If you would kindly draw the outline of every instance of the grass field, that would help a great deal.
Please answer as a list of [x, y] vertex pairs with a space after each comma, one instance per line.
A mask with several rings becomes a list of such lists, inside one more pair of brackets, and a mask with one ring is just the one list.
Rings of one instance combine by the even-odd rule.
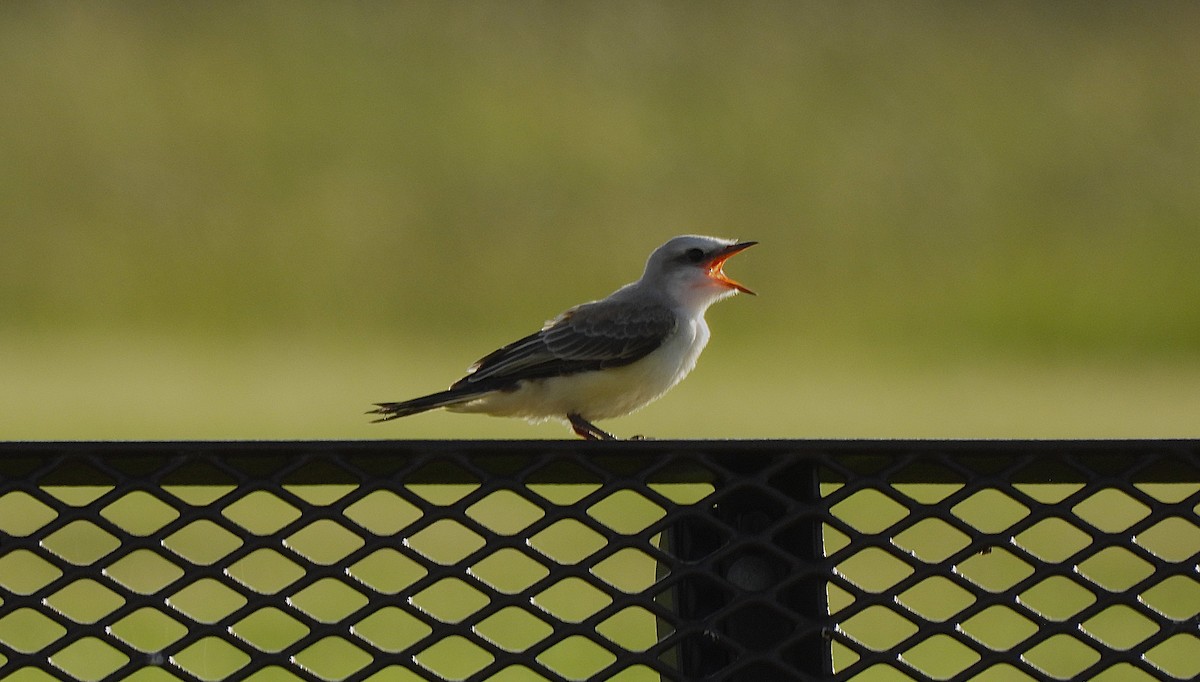
[[[437, 345], [427, 341], [281, 339], [278, 347], [265, 341], [218, 343], [190, 339], [81, 335], [71, 339], [12, 339], [5, 346], [24, 361], [9, 368], [8, 385], [21, 390], [0, 393], [5, 439], [563, 438], [571, 434], [563, 424], [529, 424], [477, 415], [427, 414], [385, 424], [371, 424], [364, 413], [372, 401], [398, 399], [441, 388], [481, 352], [465, 343]], [[1161, 361], [1130, 364], [1100, 362], [989, 358], [985, 360], [861, 360], [856, 351], [820, 346], [794, 346], [795, 360], [780, 357], [779, 349], [764, 348], [760, 339], [721, 339], [720, 330], [696, 373], [670, 395], [633, 416], [606, 424], [621, 435], [641, 434], [660, 438], [984, 438], [1188, 437], [1196, 434], [1195, 415], [1200, 414], [1200, 365]], [[750, 308], [760, 301], [739, 299], [723, 305]], [[417, 363], [397, 358], [405, 353], [424, 357]], [[862, 348], [863, 358], [880, 350]]]

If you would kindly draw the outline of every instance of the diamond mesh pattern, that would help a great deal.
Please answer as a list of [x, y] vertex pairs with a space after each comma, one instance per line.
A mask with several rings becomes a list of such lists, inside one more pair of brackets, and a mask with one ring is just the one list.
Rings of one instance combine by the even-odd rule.
[[847, 453], [823, 461], [823, 500], [834, 513], [824, 519], [827, 560], [834, 566], [828, 589], [834, 628], [833, 657], [839, 678], [887, 668], [915, 679], [1193, 679], [1200, 671], [1200, 584], [1197, 573], [1200, 544], [1200, 474], [1195, 443], [913, 444]]
[[1200, 448], [1195, 441], [1030, 443], [692, 442], [581, 443], [493, 442], [2, 444], [0, 448], [0, 678], [88, 680], [603, 680], [1098, 679], [1194, 679], [1200, 671]]

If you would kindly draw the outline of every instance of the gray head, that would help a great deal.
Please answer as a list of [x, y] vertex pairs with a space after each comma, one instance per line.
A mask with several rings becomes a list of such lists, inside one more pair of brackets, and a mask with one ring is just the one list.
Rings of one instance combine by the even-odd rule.
[[686, 305], [705, 307], [716, 301], [740, 291], [753, 294], [751, 290], [726, 276], [722, 269], [724, 262], [737, 253], [757, 243], [752, 241], [743, 242], [713, 237], [693, 235], [684, 235], [672, 238], [653, 252], [648, 260], [640, 283], [658, 288], [671, 298]]

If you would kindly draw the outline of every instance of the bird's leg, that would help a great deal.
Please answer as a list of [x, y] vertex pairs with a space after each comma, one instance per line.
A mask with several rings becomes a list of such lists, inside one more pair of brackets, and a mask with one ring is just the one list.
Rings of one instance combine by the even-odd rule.
[[578, 414], [569, 414], [567, 417], [575, 433], [586, 440], [616, 440], [615, 436], [597, 427], [586, 420]]

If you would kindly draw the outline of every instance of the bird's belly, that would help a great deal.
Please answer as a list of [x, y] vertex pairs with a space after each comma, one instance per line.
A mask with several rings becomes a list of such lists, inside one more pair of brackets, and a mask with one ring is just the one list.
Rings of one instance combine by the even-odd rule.
[[522, 382], [514, 390], [493, 392], [469, 403], [450, 408], [454, 411], [484, 413], [497, 416], [519, 417], [534, 420], [564, 417], [571, 414], [577, 414], [588, 420], [601, 420], [625, 415], [635, 411], [660, 397], [690, 372], [707, 340], [707, 328], [697, 326], [677, 333], [675, 338], [638, 361], [619, 367]]

